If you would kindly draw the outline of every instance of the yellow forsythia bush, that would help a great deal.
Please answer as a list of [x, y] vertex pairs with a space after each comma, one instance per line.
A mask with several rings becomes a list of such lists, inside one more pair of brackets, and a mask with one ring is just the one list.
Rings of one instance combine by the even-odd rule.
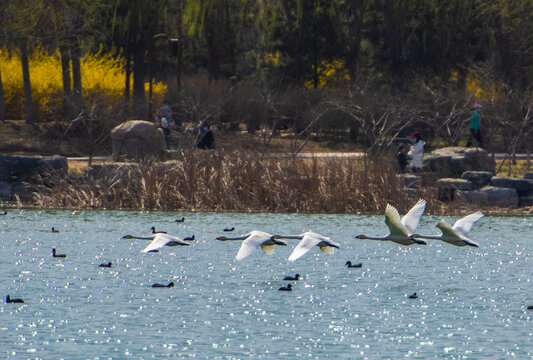
[[[35, 104], [37, 119], [42, 120], [49, 120], [61, 115], [63, 86], [61, 65], [59, 52], [50, 54], [40, 49], [36, 49], [30, 57], [29, 61], [32, 96]], [[81, 65], [83, 96], [102, 95], [108, 97], [110, 102], [115, 102], [123, 96], [125, 87], [124, 59], [100, 52], [95, 54], [86, 54], [81, 60]], [[11, 119], [24, 119], [24, 94], [21, 61], [17, 54], [0, 49], [0, 73], [3, 86], [6, 106], [6, 118]], [[168, 88], [162, 82], [153, 84], [153, 94], [163, 96]], [[148, 92], [148, 82], [145, 86]]]

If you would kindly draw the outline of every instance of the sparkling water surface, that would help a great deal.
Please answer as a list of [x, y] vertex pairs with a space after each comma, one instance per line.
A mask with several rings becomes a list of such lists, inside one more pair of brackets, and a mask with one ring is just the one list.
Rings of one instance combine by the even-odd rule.
[[[388, 242], [354, 239], [355, 234], [382, 235], [387, 232], [383, 216], [142, 212], [12, 210], [0, 218], [1, 267], [0, 280], [3, 295], [24, 298], [25, 304], [0, 303], [0, 357], [8, 359], [161, 359], [176, 358], [235, 359], [239, 358], [384, 359], [412, 358], [481, 359], [533, 358], [533, 311], [526, 308], [533, 303], [533, 217], [484, 217], [474, 225], [469, 237], [480, 244], [480, 248], [458, 247], [428, 239], [428, 245], [404, 247]], [[234, 235], [256, 229], [272, 233], [300, 233], [311, 229], [340, 243], [341, 247], [334, 255], [321, 253], [317, 247], [295, 262], [286, 261], [297, 241], [290, 239], [288, 247], [277, 247], [271, 257], [259, 250], [239, 263], [233, 260], [240, 246], [238, 241], [214, 241], [228, 227], [235, 227]], [[148, 241], [121, 239], [124, 234], [148, 235], [151, 226], [181, 237], [195, 235], [197, 240], [188, 247], [165, 247], [158, 253], [140, 253]], [[419, 233], [439, 233], [434, 226], [440, 218], [424, 216], [419, 227]], [[279, 292], [278, 288], [288, 283], [282, 277], [300, 273], [305, 278], [293, 284], [293, 292]], [[51, 257], [52, 246], [67, 254], [67, 259]], [[347, 269], [344, 265], [347, 260], [364, 263], [362, 268]], [[152, 283], [167, 283], [171, 281], [177, 285], [173, 288], [151, 288]], [[113, 262], [113, 268], [98, 268], [99, 263]], [[415, 291], [419, 299], [407, 299]], [[173, 222], [184, 215], [185, 223]], [[458, 218], [444, 217], [451, 224]], [[52, 226], [61, 232], [51, 233]]]

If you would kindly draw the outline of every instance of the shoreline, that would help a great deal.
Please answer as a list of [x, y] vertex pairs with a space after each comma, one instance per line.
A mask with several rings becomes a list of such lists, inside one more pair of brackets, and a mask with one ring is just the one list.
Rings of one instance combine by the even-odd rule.
[[[60, 207], [42, 207], [26, 204], [21, 207], [6, 205], [0, 207], [1, 211], [15, 210], [22, 211], [26, 210], [39, 211], [110, 211], [137, 212], [144, 212], [148, 213], [152, 212], [179, 213], [221, 213], [244, 214], [258, 214], [262, 213], [269, 214], [278, 214], [327, 215], [344, 215], [367, 216], [383, 216], [384, 212], [364, 212], [350, 213], [346, 212], [340, 213], [322, 212], [318, 211], [314, 212], [305, 212], [301, 211], [297, 212], [268, 211], [258, 210], [243, 211], [229, 210], [201, 209], [157, 209], [149, 210], [138, 208], [108, 208], [104, 207], [100, 208]], [[525, 207], [516, 209], [480, 207], [465, 206], [459, 209], [455, 208], [451, 213], [441, 212], [431, 212], [423, 214], [426, 216], [463, 216], [478, 210], [483, 212], [485, 216], [510, 217], [529, 217], [533, 216], [533, 207]], [[443, 211], [448, 206], [443, 205]]]

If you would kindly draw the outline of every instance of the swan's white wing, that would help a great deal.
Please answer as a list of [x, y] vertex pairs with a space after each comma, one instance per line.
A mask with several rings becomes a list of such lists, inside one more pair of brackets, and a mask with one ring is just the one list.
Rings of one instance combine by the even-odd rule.
[[[259, 247], [266, 241], [270, 240], [271, 236], [270, 234], [260, 231], [252, 231], [248, 237], [241, 243], [241, 246], [235, 258], [235, 260], [239, 261], [247, 257], [254, 251]], [[265, 252], [270, 255], [274, 250], [268, 247], [265, 247]]]
[[454, 225], [453, 226], [453, 230], [454, 230], [464, 235], [468, 234], [472, 227], [475, 222], [484, 216], [483, 212], [478, 211], [477, 212], [466, 216], [456, 221]]
[[189, 246], [189, 244], [178, 237], [163, 233], [159, 233], [154, 236], [154, 238], [146, 248], [141, 251], [145, 253], [154, 250], [158, 250], [166, 245], [170, 245], [174, 246], [178, 245]]
[[400, 216], [397, 210], [393, 205], [387, 204], [385, 212], [385, 222], [389, 229], [391, 236], [403, 236], [407, 237], [410, 235], [407, 230], [403, 225], [401, 221]]
[[440, 221], [437, 226], [442, 232], [441, 240], [447, 243], [457, 246], [469, 246], [478, 247], [479, 245], [471, 240], [467, 237], [459, 232], [453, 229], [452, 226], [444, 221]]
[[318, 245], [318, 244], [323, 240], [318, 237], [307, 234], [304, 234], [304, 235], [302, 239], [294, 249], [290, 255], [288, 259], [289, 261], [293, 261], [299, 258], [305, 254], [307, 252], [314, 246]]
[[163, 236], [163, 234], [159, 234], [154, 237], [154, 238], [146, 248], [142, 250], [143, 254], [153, 250], [157, 250], [165, 246], [171, 240], [168, 236]]
[[420, 199], [418, 201], [410, 210], [401, 220], [401, 222], [405, 227], [410, 234], [415, 233], [419, 223], [420, 219], [424, 212], [426, 204], [426, 200]]

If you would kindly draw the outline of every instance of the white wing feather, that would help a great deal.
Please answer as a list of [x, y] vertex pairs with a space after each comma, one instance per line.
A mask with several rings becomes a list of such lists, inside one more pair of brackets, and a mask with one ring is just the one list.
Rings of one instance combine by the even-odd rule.
[[410, 210], [401, 220], [401, 222], [410, 234], [415, 233], [419, 223], [421, 217], [425, 211], [426, 201], [420, 198], [418, 201]]
[[318, 245], [322, 240], [316, 237], [305, 234], [302, 239], [294, 249], [290, 255], [288, 259], [289, 261], [293, 261], [299, 258], [305, 254], [307, 252], [314, 246]]
[[403, 236], [407, 237], [410, 235], [407, 230], [403, 225], [401, 221], [400, 216], [397, 210], [393, 205], [387, 204], [385, 212], [385, 222], [389, 229], [391, 236]]
[[160, 233], [159, 235], [158, 233], [146, 248], [142, 250], [143, 254], [153, 250], [157, 250], [163, 247], [168, 243], [172, 241], [175, 242], [180, 243], [184, 243], [182, 244], [187, 245], [189, 244], [185, 242], [181, 239], [177, 237], [171, 235]]
[[454, 230], [462, 234], [463, 235], [467, 235], [470, 230], [475, 222], [484, 216], [483, 212], [478, 211], [477, 212], [466, 216], [456, 221], [452, 228]]
[[255, 231], [250, 232], [248, 237], [241, 243], [241, 246], [235, 258], [235, 260], [239, 261], [247, 257], [254, 251], [259, 247], [266, 241], [270, 239], [272, 235], [261, 231], [257, 231], [253, 230]]
[[296, 247], [295, 247], [288, 260], [293, 261], [301, 257], [313, 247], [319, 245], [322, 252], [329, 253], [333, 253], [335, 248], [335, 247], [339, 247], [339, 244], [333, 241], [328, 237], [310, 231], [305, 233], [304, 232], [302, 239]]

